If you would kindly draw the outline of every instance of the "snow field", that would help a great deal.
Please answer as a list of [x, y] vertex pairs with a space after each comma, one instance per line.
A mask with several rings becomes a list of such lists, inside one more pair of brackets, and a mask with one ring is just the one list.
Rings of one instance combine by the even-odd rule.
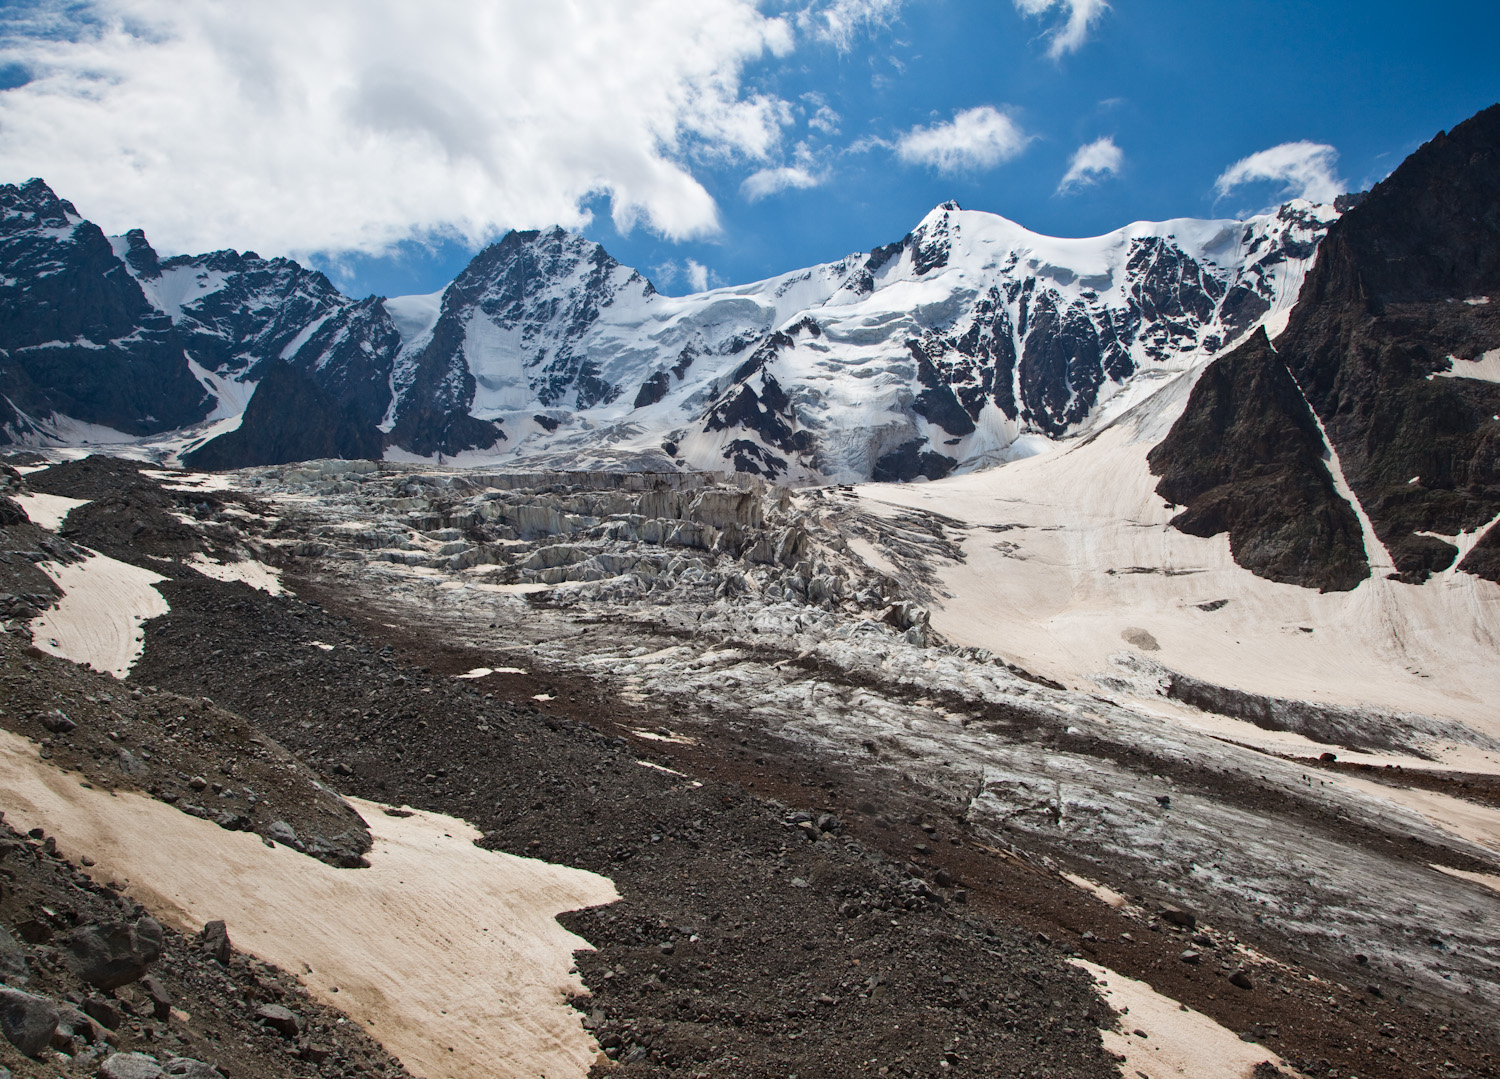
[[230, 832], [140, 794], [81, 788], [75, 778], [40, 760], [28, 741], [0, 731], [0, 785], [7, 791], [6, 818], [22, 829], [43, 826], [70, 858], [91, 855], [96, 879], [131, 881], [127, 892], [158, 918], [186, 933], [197, 933], [208, 919], [224, 919], [235, 946], [300, 977], [316, 999], [345, 1012], [416, 1075], [465, 1079], [584, 1077], [598, 1052], [567, 999], [587, 991], [573, 969], [572, 953], [589, 945], [554, 920], [563, 911], [610, 903], [619, 897], [610, 881], [593, 873], [480, 849], [478, 830], [456, 818], [407, 809], [395, 817], [378, 804], [351, 800], [375, 838], [367, 869], [337, 869], [281, 845], [269, 850], [253, 833]]

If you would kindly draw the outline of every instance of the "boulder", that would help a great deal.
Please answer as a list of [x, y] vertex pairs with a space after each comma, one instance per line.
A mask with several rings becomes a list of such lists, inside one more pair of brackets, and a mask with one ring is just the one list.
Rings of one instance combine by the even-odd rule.
[[158, 1079], [165, 1073], [156, 1060], [144, 1054], [131, 1052], [129, 1053], [115, 1053], [106, 1058], [96, 1073], [99, 1079]]
[[58, 1006], [52, 1000], [9, 988], [0, 988], [0, 1033], [23, 1054], [34, 1057], [50, 1045], [59, 1021]]
[[0, 926], [0, 979], [14, 986], [25, 985], [29, 979], [30, 972], [25, 949], [5, 927]]
[[221, 965], [228, 965], [232, 954], [232, 946], [227, 931], [226, 923], [222, 920], [214, 920], [206, 923], [199, 936], [200, 945], [207, 954]]
[[161, 925], [151, 918], [145, 917], [132, 924], [121, 922], [96, 923], [79, 927], [62, 938], [62, 945], [69, 964], [82, 979], [99, 989], [113, 989], [140, 979], [161, 954], [163, 933]]
[[224, 1079], [223, 1074], [215, 1066], [193, 1058], [173, 1057], [162, 1068], [163, 1073], [176, 1079]]
[[280, 1005], [263, 1005], [256, 1009], [256, 1018], [272, 1028], [286, 1038], [296, 1038], [300, 1031], [300, 1022], [295, 1013]]

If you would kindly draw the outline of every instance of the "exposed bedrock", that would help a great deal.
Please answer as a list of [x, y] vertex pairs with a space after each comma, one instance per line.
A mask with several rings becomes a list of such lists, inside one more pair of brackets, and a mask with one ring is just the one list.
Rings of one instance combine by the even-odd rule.
[[1187, 507], [1171, 523], [1186, 533], [1206, 537], [1228, 532], [1235, 562], [1267, 579], [1326, 590], [1349, 590], [1370, 575], [1357, 518], [1351, 506], [1338, 494], [1324, 457], [1325, 445], [1309, 407], [1262, 329], [1247, 342], [1209, 367], [1195, 385], [1182, 415], [1148, 457], [1152, 472], [1162, 477], [1156, 491], [1173, 504]]
[[[1269, 389], [1281, 382], [1273, 367], [1283, 364], [1321, 421], [1338, 456], [1344, 475], [1404, 582], [1418, 583], [1455, 563], [1460, 535], [1484, 530], [1500, 515], [1500, 388], [1476, 362], [1500, 346], [1500, 105], [1432, 138], [1330, 228], [1272, 360], [1261, 344], [1251, 344], [1220, 360], [1204, 375], [1182, 419], [1151, 457], [1164, 496], [1190, 506], [1175, 523], [1196, 535], [1229, 530], [1237, 562], [1266, 577], [1328, 589], [1348, 588], [1363, 577], [1352, 554], [1355, 534], [1323, 495], [1325, 466], [1307, 452], [1312, 443], [1288, 394], [1276, 389], [1276, 407], [1262, 406], [1230, 387], [1249, 389], [1255, 376]], [[1486, 537], [1458, 568], [1500, 583], [1494, 537]], [[1294, 438], [1294, 445], [1279, 451], [1272, 442], [1278, 431]], [[1310, 512], [1310, 523], [1298, 526], [1290, 514]], [[1222, 449], [1211, 445], [1217, 432], [1226, 435]], [[1302, 573], [1294, 567], [1310, 555], [1312, 560]], [[1207, 451], [1211, 464], [1190, 459]]]
[[214, 470], [278, 464], [314, 458], [375, 458], [381, 454], [381, 435], [370, 420], [362, 421], [357, 408], [341, 404], [306, 375], [286, 363], [276, 362], [270, 365], [246, 408], [240, 427], [213, 439], [183, 459], [193, 467]]

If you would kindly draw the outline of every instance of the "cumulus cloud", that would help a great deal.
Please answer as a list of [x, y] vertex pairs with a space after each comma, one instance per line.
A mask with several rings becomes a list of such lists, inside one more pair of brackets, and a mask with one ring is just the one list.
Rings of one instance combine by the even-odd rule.
[[816, 187], [822, 182], [821, 178], [802, 166], [784, 166], [759, 170], [745, 179], [741, 186], [741, 192], [748, 201], [755, 202], [769, 196], [786, 190]]
[[15, 181], [39, 174], [110, 232], [141, 226], [167, 252], [252, 246], [264, 253], [383, 252], [402, 240], [446, 236], [477, 244], [510, 227], [587, 224], [589, 203], [603, 195], [620, 230], [640, 224], [672, 240], [708, 235], [719, 227], [716, 202], [692, 172], [695, 162], [773, 161], [792, 108], [773, 96], [749, 92], [740, 81], [745, 64], [794, 46], [790, 23], [761, 12], [754, 0], [658, 0], [646, 5], [609, 0], [452, 0], [425, 6], [398, 0], [258, 0], [253, 4], [159, 0], [38, 0], [24, 18], [8, 17], [0, 34], [0, 65], [28, 72], [29, 82], [0, 92], [0, 178]]
[[1063, 21], [1048, 32], [1049, 43], [1048, 54], [1052, 59], [1059, 59], [1065, 54], [1076, 51], [1085, 41], [1091, 28], [1110, 9], [1106, 0], [1013, 0], [1017, 10], [1026, 16], [1041, 17], [1058, 8], [1067, 13]]
[[1318, 203], [1327, 203], [1348, 189], [1345, 181], [1334, 174], [1338, 154], [1334, 146], [1304, 141], [1281, 144], [1248, 156], [1229, 167], [1216, 179], [1215, 188], [1220, 198], [1241, 185], [1258, 182], [1272, 182], [1281, 183], [1278, 199], [1302, 198]]
[[797, 20], [800, 29], [818, 39], [831, 43], [842, 52], [847, 52], [860, 34], [888, 25], [898, 16], [904, 0], [830, 0], [810, 7], [799, 14]]
[[1071, 157], [1069, 167], [1058, 187], [1058, 193], [1065, 193], [1078, 187], [1093, 185], [1105, 176], [1117, 175], [1123, 164], [1123, 153], [1110, 137], [1103, 137], [1079, 147]]
[[1020, 154], [1029, 140], [1016, 123], [1006, 114], [991, 106], [981, 106], [957, 112], [952, 121], [934, 124], [930, 127], [916, 126], [901, 136], [896, 145], [897, 156], [904, 162], [927, 165], [943, 172], [953, 172], [993, 167]]

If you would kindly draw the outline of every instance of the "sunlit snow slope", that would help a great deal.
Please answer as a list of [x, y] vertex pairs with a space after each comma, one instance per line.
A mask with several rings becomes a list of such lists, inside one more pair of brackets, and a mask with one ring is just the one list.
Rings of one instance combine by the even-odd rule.
[[[560, 229], [511, 233], [484, 251], [439, 295], [353, 301], [295, 262], [230, 251], [161, 259], [138, 230], [110, 240], [40, 181], [0, 189], [0, 285], [18, 316], [0, 328], [0, 441], [36, 445], [131, 443], [156, 457], [184, 456], [219, 438], [228, 440], [200, 456], [204, 467], [278, 463], [316, 445], [324, 455], [365, 456], [375, 444], [391, 459], [518, 460], [571, 467], [732, 469], [789, 482], [932, 478], [1019, 456], [1137, 400], [1161, 375], [1197, 365], [1265, 322], [1280, 327], [1334, 210], [1301, 202], [1246, 221], [1141, 222], [1100, 237], [1062, 240], [1040, 236], [996, 215], [942, 205], [899, 242], [753, 284], [670, 298], [583, 236]], [[69, 294], [103, 296], [102, 310], [80, 310], [66, 327], [37, 302], [64, 285]], [[246, 405], [272, 368], [283, 363], [304, 378], [276, 380], [257, 410]]]

